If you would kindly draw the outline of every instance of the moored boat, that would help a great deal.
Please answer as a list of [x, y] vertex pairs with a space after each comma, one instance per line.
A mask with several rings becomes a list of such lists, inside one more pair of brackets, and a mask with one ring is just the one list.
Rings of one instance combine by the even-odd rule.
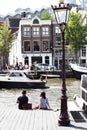
[[85, 74], [84, 73], [81, 77], [81, 95], [83, 102], [83, 108], [87, 113], [87, 75]]
[[79, 107], [85, 111], [87, 112], [87, 75], [86, 74], [82, 74], [84, 75], [81, 75], [81, 87], [80, 85], [81, 90], [81, 94], [80, 95], [76, 94], [74, 95], [74, 99]]
[[29, 79], [29, 77], [27, 77], [26, 73], [24, 71], [16, 70], [13, 70], [9, 71], [6, 75], [2, 76], [0, 76], [0, 88], [43, 88], [47, 86], [45, 86], [46, 84], [46, 80], [36, 79]]
[[81, 75], [83, 74], [87, 74], [87, 67], [83, 67], [76, 64], [70, 63], [71, 68], [76, 79], [81, 79]]

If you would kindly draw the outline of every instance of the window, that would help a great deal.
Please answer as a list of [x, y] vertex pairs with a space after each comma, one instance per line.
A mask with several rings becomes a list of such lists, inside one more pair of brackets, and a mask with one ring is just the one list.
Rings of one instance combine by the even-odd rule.
[[24, 51], [30, 51], [30, 41], [24, 41]]
[[61, 37], [56, 37], [56, 45], [61, 45]]
[[33, 36], [39, 36], [40, 34], [40, 32], [39, 27], [33, 27]]
[[86, 47], [82, 47], [82, 56], [86, 56]]
[[59, 50], [55, 50], [55, 56], [58, 57], [60, 55], [62, 55], [62, 50], [61, 49]]
[[56, 33], [61, 33], [60, 30], [60, 28], [59, 27], [55, 27], [55, 33], [58, 34]]
[[43, 43], [43, 51], [48, 51], [49, 47], [48, 46], [48, 41], [43, 41], [42, 45]]
[[81, 62], [82, 64], [86, 64], [86, 60], [84, 59], [82, 59]]
[[49, 36], [49, 28], [47, 27], [42, 27], [42, 36]]
[[40, 49], [38, 41], [34, 41], [34, 51], [40, 51]]
[[10, 77], [22, 77], [23, 76], [22, 73], [18, 72], [12, 72], [10, 75]]
[[30, 36], [30, 27], [24, 27], [23, 30], [23, 35], [26, 36]]

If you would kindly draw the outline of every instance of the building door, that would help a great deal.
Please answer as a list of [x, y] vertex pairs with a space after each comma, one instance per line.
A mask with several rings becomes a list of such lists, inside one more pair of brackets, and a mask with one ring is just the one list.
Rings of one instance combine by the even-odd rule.
[[25, 63], [25, 65], [29, 65], [29, 61], [28, 57], [25, 57], [24, 65]]
[[45, 56], [45, 63], [49, 64], [49, 56]]

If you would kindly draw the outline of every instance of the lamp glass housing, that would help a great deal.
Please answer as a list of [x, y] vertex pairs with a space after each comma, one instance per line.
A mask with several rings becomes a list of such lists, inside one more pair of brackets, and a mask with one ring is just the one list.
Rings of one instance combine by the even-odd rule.
[[64, 25], [62, 24], [66, 25], [68, 23], [69, 19], [70, 12], [71, 8], [72, 7], [68, 4], [64, 5], [66, 4], [60, 4], [57, 6], [52, 6], [52, 8], [54, 12], [55, 17], [58, 25]]

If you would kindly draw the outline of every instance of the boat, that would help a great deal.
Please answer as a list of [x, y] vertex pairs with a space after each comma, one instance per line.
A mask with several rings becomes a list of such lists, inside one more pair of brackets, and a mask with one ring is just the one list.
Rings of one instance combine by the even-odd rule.
[[47, 86], [45, 86], [47, 81], [46, 80], [36, 79], [31, 79], [28, 77], [26, 72], [21, 70], [12, 70], [10, 71], [3, 76], [2, 74], [0, 77], [0, 88], [9, 88], [7, 89], [12, 88], [43, 88]]
[[78, 106], [82, 109], [87, 112], [87, 74], [82, 74], [81, 77], [81, 87], [80, 85], [81, 90], [81, 94], [80, 95], [76, 94], [74, 95], [74, 99]]
[[87, 113], [87, 74], [83, 74], [82, 76], [81, 74], [81, 97], [83, 101], [83, 111], [84, 109]]
[[70, 66], [76, 79], [81, 79], [81, 75], [83, 74], [87, 74], [87, 67], [83, 67], [76, 64], [70, 63]]

